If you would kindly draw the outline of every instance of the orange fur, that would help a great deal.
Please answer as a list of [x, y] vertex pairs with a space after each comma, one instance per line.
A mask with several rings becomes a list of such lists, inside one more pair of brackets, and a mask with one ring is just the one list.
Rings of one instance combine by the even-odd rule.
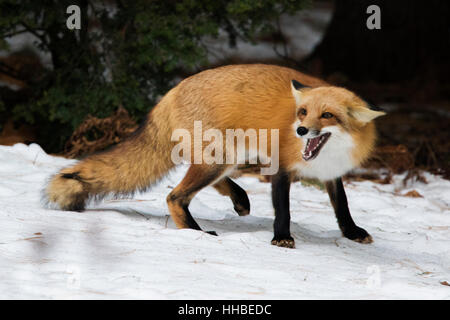
[[[314, 88], [301, 91], [301, 105], [306, 107], [311, 114], [303, 120], [318, 128], [334, 125], [338, 125], [351, 134], [354, 139], [356, 146], [352, 154], [355, 167], [367, 158], [375, 140], [375, 131], [372, 123], [362, 123], [353, 118], [350, 110], [356, 110], [355, 114], [364, 118], [366, 106], [364, 102], [351, 92], [341, 88], [332, 87], [320, 80], [288, 68], [269, 65], [257, 64], [253, 65], [232, 65], [204, 71], [186, 79], [167, 93], [149, 115], [148, 120], [142, 129], [131, 138], [107, 151], [90, 156], [71, 167], [63, 169], [50, 182], [46, 190], [48, 200], [59, 205], [63, 209], [82, 209], [86, 199], [111, 193], [116, 194], [129, 193], [147, 188], [164, 175], [173, 165], [170, 157], [172, 148], [175, 143], [170, 141], [173, 130], [182, 128], [190, 131], [193, 136], [193, 121], [202, 120], [203, 130], [212, 128], [221, 130], [224, 134], [227, 129], [279, 129], [280, 167], [292, 170], [302, 161], [302, 140], [295, 135], [293, 125], [297, 118], [297, 109], [291, 88], [291, 80], [295, 79], [303, 84]], [[330, 110], [340, 117], [340, 121], [319, 119], [318, 115], [324, 110]], [[182, 215], [180, 207], [169, 201], [169, 207], [174, 207], [176, 217]], [[178, 225], [183, 226], [183, 217], [177, 219]], [[269, 136], [267, 156], [271, 155]], [[193, 178], [187, 180], [192, 184]], [[176, 191], [180, 192], [181, 185]]]

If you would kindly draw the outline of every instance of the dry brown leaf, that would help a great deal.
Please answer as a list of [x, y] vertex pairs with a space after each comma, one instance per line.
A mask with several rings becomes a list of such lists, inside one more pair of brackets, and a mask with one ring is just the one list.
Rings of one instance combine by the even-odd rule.
[[[64, 152], [65, 156], [75, 158], [87, 154], [102, 150], [111, 145], [116, 144], [123, 140], [134, 132], [138, 126], [136, 122], [131, 118], [126, 110], [122, 106], [114, 114], [109, 117], [101, 119], [92, 116], [88, 116], [83, 122], [75, 131], [67, 143]], [[95, 132], [96, 138], [92, 140], [88, 139], [89, 134]]]
[[418, 198], [423, 198], [423, 197], [420, 193], [415, 190], [412, 190], [410, 191], [403, 195], [403, 196], [407, 197]]

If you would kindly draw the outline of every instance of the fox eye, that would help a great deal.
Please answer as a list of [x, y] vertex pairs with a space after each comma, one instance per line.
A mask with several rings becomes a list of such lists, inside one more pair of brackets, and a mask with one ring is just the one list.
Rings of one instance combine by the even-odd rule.
[[333, 116], [333, 114], [329, 112], [324, 112], [321, 117], [327, 119], [332, 118]]
[[301, 108], [300, 110], [299, 108], [298, 114], [305, 115], [307, 114], [307, 110], [305, 108]]

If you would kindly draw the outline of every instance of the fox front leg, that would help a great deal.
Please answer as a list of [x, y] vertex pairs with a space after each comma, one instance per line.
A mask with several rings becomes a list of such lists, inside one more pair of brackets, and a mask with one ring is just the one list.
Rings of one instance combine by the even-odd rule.
[[274, 237], [271, 244], [282, 247], [295, 248], [295, 243], [290, 234], [290, 220], [289, 197], [291, 179], [288, 173], [281, 171], [272, 177], [272, 200], [275, 212], [274, 229]]
[[342, 233], [346, 238], [362, 243], [369, 243], [373, 242], [372, 238], [367, 231], [357, 226], [353, 220], [349, 211], [347, 199], [344, 188], [341, 178], [334, 179], [336, 180], [326, 182], [325, 185], [329, 195], [332, 205], [334, 209], [338, 224]]

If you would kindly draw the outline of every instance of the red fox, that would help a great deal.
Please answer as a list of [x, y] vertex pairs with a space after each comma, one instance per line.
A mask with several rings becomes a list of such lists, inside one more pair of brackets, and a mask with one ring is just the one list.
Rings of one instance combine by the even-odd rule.
[[[373, 242], [371, 236], [363, 229], [357, 226], [350, 215], [341, 176], [368, 158], [374, 146], [376, 135], [373, 120], [385, 113], [371, 110], [367, 104], [355, 94], [343, 88], [331, 86], [320, 80], [291, 69], [272, 65], [254, 64], [250, 65], [231, 65], [203, 71], [182, 81], [167, 93], [149, 114], [142, 126], [128, 139], [106, 151], [89, 156], [71, 167], [65, 168], [52, 177], [45, 191], [47, 201], [64, 210], [82, 211], [88, 199], [100, 198], [108, 194], [122, 195], [145, 190], [167, 174], [176, 165], [172, 160], [172, 150], [176, 144], [171, 137], [174, 130], [182, 128], [192, 133], [194, 129], [194, 121], [201, 121], [205, 129], [213, 128], [224, 132], [228, 129], [278, 129], [278, 141], [270, 141], [264, 150], [257, 148], [258, 156], [279, 160], [279, 170], [272, 175], [272, 200], [275, 212], [273, 245], [293, 248], [295, 244], [290, 232], [289, 192], [291, 182], [295, 176], [306, 176], [324, 181], [341, 230], [345, 237], [363, 243]], [[168, 207], [172, 218], [178, 228], [189, 228], [201, 230], [188, 209], [190, 201], [202, 188], [211, 185], [222, 194], [230, 197], [238, 214], [245, 215], [249, 213], [250, 205], [246, 192], [228, 177], [240, 167], [235, 163], [198, 163], [192, 162], [182, 181], [170, 193], [167, 198]]]

